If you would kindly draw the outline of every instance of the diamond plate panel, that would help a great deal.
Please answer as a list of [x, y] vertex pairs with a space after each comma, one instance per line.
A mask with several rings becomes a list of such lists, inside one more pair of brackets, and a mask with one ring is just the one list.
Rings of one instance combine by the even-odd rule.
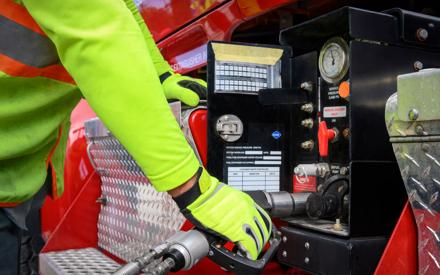
[[94, 248], [86, 248], [84, 249], [75, 249], [56, 252], [52, 252], [40, 254], [39, 259], [40, 273], [43, 275], [68, 274], [111, 274], [118, 269], [120, 265]]
[[163, 242], [181, 228], [184, 219], [177, 206], [168, 194], [164, 192], [157, 192], [150, 183], [136, 163], [116, 138], [109, 133], [97, 118], [86, 122], [86, 132], [89, 145], [88, 151], [96, 170], [100, 174], [102, 183], [102, 197], [105, 203], [102, 204], [98, 222], [98, 246], [127, 261], [140, 256], [151, 248]]
[[440, 180], [440, 142], [432, 142], [428, 143], [393, 143], [393, 147], [408, 194], [418, 228], [419, 273], [420, 274], [440, 274]]
[[[401, 93], [399, 92], [390, 97], [386, 105], [386, 122], [393, 148], [409, 198], [416, 221], [418, 233], [418, 274], [440, 274], [440, 120], [425, 120], [413, 115], [411, 121], [400, 119], [398, 110], [402, 108], [399, 104], [406, 102], [405, 93]], [[405, 78], [411, 78], [415, 85], [428, 90], [433, 88], [431, 82], [422, 70], [421, 73], [410, 74]], [[438, 112], [438, 107], [435, 111], [427, 104], [420, 104], [417, 109], [407, 111], [410, 118], [410, 111], [414, 114], [420, 113]], [[440, 76], [440, 69], [435, 73]]]

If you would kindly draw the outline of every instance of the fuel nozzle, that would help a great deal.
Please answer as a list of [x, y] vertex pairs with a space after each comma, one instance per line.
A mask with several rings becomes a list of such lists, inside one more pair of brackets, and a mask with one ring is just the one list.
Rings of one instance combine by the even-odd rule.
[[258, 205], [268, 212], [271, 217], [287, 217], [297, 215], [305, 214], [305, 204], [307, 200], [311, 193], [306, 192], [302, 193], [291, 193], [283, 191], [277, 192], [255, 191], [246, 191], [246, 193], [251, 196]]

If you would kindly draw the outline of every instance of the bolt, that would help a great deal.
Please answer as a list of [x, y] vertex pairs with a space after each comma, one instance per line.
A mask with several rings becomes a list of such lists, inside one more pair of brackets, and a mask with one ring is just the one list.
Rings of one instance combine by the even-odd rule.
[[340, 170], [340, 174], [342, 175], [346, 175], [348, 172], [348, 168], [346, 167], [341, 167]]
[[319, 192], [323, 189], [323, 185], [321, 184], [322, 185], [318, 185], [317, 188], [317, 192]]
[[106, 205], [108, 201], [106, 197], [100, 197], [96, 199], [96, 202], [104, 206]]
[[305, 242], [305, 245], [304, 245], [307, 250], [311, 249], [310, 248], [310, 244], [307, 242]]
[[309, 140], [305, 141], [301, 143], [301, 147], [302, 149], [311, 151], [313, 149], [314, 145], [314, 144], [313, 140]]
[[411, 109], [408, 113], [408, 118], [412, 121], [414, 121], [418, 119], [419, 113], [417, 109]]
[[282, 257], [287, 257], [287, 252], [286, 251], [282, 251]]
[[342, 136], [346, 139], [348, 139], [350, 135], [350, 131], [349, 128], [345, 128], [342, 132]]
[[309, 263], [310, 259], [307, 257], [305, 257], [304, 261], [307, 265]]
[[287, 242], [287, 238], [288, 237], [284, 236], [283, 235], [282, 240], [285, 244]]
[[422, 70], [424, 66], [422, 62], [420, 61], [415, 61], [413, 65], [415, 71], [417, 71]]
[[422, 125], [417, 125], [415, 128], [415, 130], [416, 134], [421, 135], [425, 134], [424, 133], [424, 129]]
[[309, 119], [305, 119], [301, 121], [301, 125], [306, 128], [312, 129], [314, 124], [314, 122], [312, 118], [307, 118]]
[[334, 225], [333, 224], [333, 229], [337, 231], [342, 231], [342, 226], [340, 222], [340, 219], [336, 219], [336, 221]]
[[306, 91], [310, 92], [314, 89], [313, 88], [312, 82], [306, 81], [308, 82], [305, 82], [301, 83], [300, 88]]
[[313, 105], [312, 103], [308, 103], [303, 105], [302, 105], [300, 109], [305, 112], [310, 113], [312, 113], [314, 109]]
[[416, 35], [419, 41], [423, 41], [427, 40], [428, 36], [428, 32], [427, 30], [423, 28], [419, 28], [418, 30], [417, 28]]

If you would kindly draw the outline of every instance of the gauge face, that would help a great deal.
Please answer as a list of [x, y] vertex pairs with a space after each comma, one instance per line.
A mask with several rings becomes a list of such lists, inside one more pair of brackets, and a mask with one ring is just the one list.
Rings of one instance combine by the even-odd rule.
[[322, 78], [326, 81], [330, 83], [335, 83], [341, 80], [344, 76], [348, 70], [349, 63], [348, 60], [348, 46], [345, 41], [341, 38], [337, 37], [338, 38], [333, 38], [326, 42], [322, 49], [320, 53], [319, 60], [319, 68]]

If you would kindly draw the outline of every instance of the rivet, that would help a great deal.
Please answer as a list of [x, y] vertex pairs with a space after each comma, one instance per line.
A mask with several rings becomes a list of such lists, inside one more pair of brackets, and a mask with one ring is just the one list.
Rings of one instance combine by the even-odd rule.
[[304, 245], [307, 250], [311, 249], [310, 248], [310, 244], [307, 242], [306, 241]]
[[282, 251], [282, 257], [287, 257], [287, 252], [286, 251]]
[[305, 257], [304, 261], [307, 265], [309, 263], [310, 259], [307, 257]]
[[425, 152], [429, 152], [430, 148], [431, 147], [427, 144], [426, 143], [422, 144], [422, 150]]
[[288, 237], [284, 236], [283, 235], [282, 240], [285, 244], [287, 242], [287, 238]]

